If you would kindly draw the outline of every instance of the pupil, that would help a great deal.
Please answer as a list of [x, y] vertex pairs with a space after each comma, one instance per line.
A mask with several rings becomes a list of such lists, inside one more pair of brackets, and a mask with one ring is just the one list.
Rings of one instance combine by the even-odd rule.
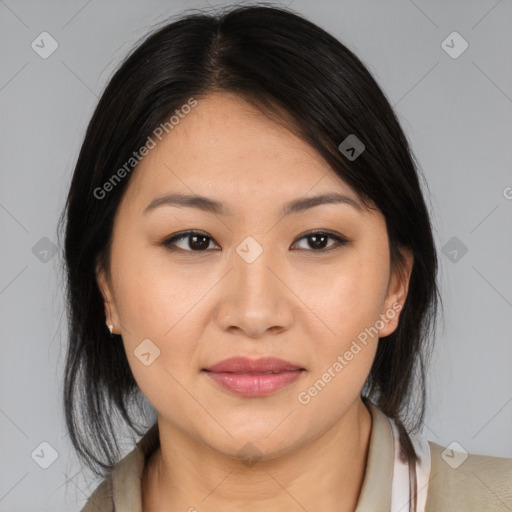
[[[189, 239], [189, 245], [191, 249], [196, 249], [198, 250], [207, 248], [209, 244], [208, 239], [209, 238], [203, 235], [192, 235]], [[202, 243], [196, 243], [198, 239], [202, 239]]]
[[[313, 242], [312, 246], [316, 247], [317, 248], [324, 248], [325, 246], [325, 242], [327, 237], [324, 235], [311, 235], [310, 238]], [[322, 240], [319, 242], [317, 241]]]

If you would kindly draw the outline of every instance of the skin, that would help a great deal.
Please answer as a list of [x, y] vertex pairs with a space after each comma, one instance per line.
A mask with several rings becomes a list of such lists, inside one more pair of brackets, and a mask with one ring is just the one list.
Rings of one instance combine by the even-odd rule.
[[[104, 296], [107, 320], [122, 337], [131, 370], [141, 390], [157, 411], [161, 446], [149, 459], [141, 482], [144, 511], [239, 511], [300, 511], [306, 510], [354, 511], [365, 475], [372, 420], [359, 395], [371, 368], [379, 340], [396, 330], [399, 314], [387, 321], [392, 305], [405, 302], [413, 257], [406, 251], [406, 274], [402, 279], [391, 271], [386, 223], [379, 210], [358, 209], [346, 204], [324, 204], [284, 217], [279, 212], [286, 201], [337, 191], [359, 201], [358, 196], [307, 143], [239, 97], [228, 93], [215, 93], [198, 100], [198, 104], [136, 167], [115, 216], [110, 275], [98, 267], [98, 283]], [[306, 368], [299, 380], [270, 396], [251, 398], [237, 396], [219, 386], [201, 370], [236, 354], [251, 357], [276, 356]], [[366, 328], [374, 325], [383, 314], [387, 320], [376, 336], [306, 405], [299, 403], [298, 394], [309, 389]], [[144, 215], [143, 210], [156, 197], [178, 192], [208, 196], [231, 208], [233, 215], [216, 214], [185, 206], [161, 206]], [[190, 236], [174, 243], [175, 253], [161, 243], [172, 235], [194, 229], [208, 234], [203, 252], [195, 250]], [[316, 229], [336, 232], [350, 241], [327, 253], [320, 250], [337, 244], [331, 237], [319, 249], [305, 233]], [[162, 351], [150, 366], [146, 366], [133, 354], [136, 347], [147, 337]], [[248, 235], [254, 238], [264, 250], [256, 260], [248, 264], [235, 250]], [[256, 446], [262, 457], [252, 466], [245, 465], [236, 454], [247, 442]]]

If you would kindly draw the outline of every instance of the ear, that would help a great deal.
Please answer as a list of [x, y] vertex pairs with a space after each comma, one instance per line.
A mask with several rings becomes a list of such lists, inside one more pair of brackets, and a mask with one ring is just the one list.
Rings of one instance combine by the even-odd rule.
[[104, 302], [106, 322], [107, 326], [110, 324], [114, 324], [113, 334], [118, 334], [118, 331], [120, 324], [118, 320], [117, 309], [116, 309], [111, 286], [105, 270], [101, 264], [97, 263], [96, 268], [96, 277], [99, 289], [103, 297]]
[[384, 337], [393, 333], [398, 325], [400, 313], [404, 306], [407, 295], [414, 261], [414, 257], [411, 250], [407, 248], [400, 248], [403, 260], [403, 267], [400, 272], [392, 270], [389, 281], [388, 290], [380, 317], [384, 323], [384, 327], [379, 330], [379, 337]]

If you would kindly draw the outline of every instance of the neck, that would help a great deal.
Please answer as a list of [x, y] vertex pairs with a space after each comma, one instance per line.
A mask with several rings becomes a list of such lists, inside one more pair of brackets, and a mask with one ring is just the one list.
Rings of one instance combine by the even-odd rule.
[[272, 458], [256, 460], [253, 464], [243, 464], [235, 457], [229, 457], [194, 439], [159, 418], [160, 446], [148, 460], [142, 480], [143, 510], [149, 512], [170, 512], [176, 510], [199, 510], [203, 512], [221, 510], [229, 512], [243, 508], [244, 512], [253, 512], [269, 509], [276, 512], [283, 511], [323, 510], [341, 512], [353, 512], [356, 508], [366, 469], [372, 422], [370, 413], [359, 397], [342, 418], [320, 437], [294, 450]]

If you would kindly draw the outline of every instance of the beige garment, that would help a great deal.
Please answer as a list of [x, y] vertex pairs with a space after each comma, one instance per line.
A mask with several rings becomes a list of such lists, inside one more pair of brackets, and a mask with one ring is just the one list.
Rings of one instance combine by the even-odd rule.
[[[512, 511], [512, 459], [471, 454], [456, 470], [449, 466], [441, 456], [444, 447], [429, 441], [431, 456], [431, 468], [425, 512], [489, 512]], [[119, 462], [110, 476], [101, 483], [92, 494], [81, 512], [142, 512], [141, 501], [141, 485], [140, 480], [146, 459], [159, 446], [158, 425], [154, 424], [139, 441], [134, 449]], [[391, 491], [393, 471], [393, 435], [389, 419], [374, 403], [368, 402], [372, 418], [372, 426], [366, 471], [357, 507], [355, 512], [389, 512], [391, 503]]]

